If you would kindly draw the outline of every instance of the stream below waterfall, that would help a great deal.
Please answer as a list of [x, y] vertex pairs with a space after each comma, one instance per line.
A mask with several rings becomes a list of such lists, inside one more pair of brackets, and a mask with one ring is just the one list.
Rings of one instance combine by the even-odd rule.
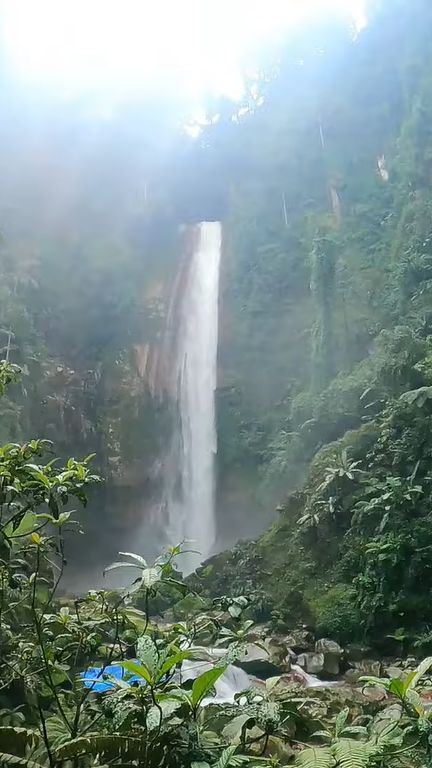
[[[235, 665], [231, 664], [226, 669], [219, 679], [214, 683], [214, 694], [203, 699], [203, 705], [214, 704], [235, 704], [236, 696], [252, 688], [257, 688], [265, 686], [265, 681], [249, 675], [246, 671]], [[95, 693], [105, 693], [116, 688], [112, 678], [123, 680], [126, 671], [120, 664], [113, 664], [106, 667], [91, 667], [81, 674], [85, 687], [90, 688]], [[193, 680], [214, 667], [214, 663], [204, 660], [187, 660], [182, 663], [180, 670], [175, 675], [173, 679], [177, 679], [182, 685], [189, 680]], [[293, 665], [290, 675], [291, 682], [301, 684], [308, 688], [322, 688], [334, 686], [334, 682], [323, 681], [312, 675], [307, 674], [300, 666]], [[134, 676], [128, 679], [130, 684], [143, 684], [139, 677]]]

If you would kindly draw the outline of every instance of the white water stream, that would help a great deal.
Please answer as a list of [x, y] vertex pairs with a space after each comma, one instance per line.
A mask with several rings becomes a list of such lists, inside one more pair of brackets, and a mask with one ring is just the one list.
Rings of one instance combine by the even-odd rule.
[[178, 405], [178, 428], [174, 439], [176, 471], [174, 483], [171, 477], [166, 485], [167, 491], [167, 540], [172, 544], [188, 541], [192, 543], [186, 548], [196, 550], [198, 554], [189, 554], [182, 564], [184, 571], [191, 571], [211, 553], [216, 534], [214, 503], [215, 488], [214, 473], [214, 459], [217, 448], [215, 418], [215, 393], [217, 382], [218, 311], [220, 258], [221, 252], [221, 225], [217, 222], [204, 222], [196, 227], [193, 252], [188, 263], [183, 285], [181, 300], [176, 315], [176, 345], [171, 371], [171, 387]]
[[[229, 665], [221, 677], [216, 682], [214, 688], [214, 695], [209, 696], [203, 703], [234, 703], [235, 695], [247, 690], [251, 687], [251, 679], [245, 671], [233, 665]], [[214, 667], [214, 663], [203, 661], [183, 661], [179, 679], [182, 683], [190, 679], [194, 679], [200, 675], [208, 671]]]
[[[229, 665], [222, 676], [215, 682], [214, 693], [204, 700], [204, 704], [215, 703], [234, 703], [237, 695], [253, 687], [265, 686], [265, 682], [250, 676], [242, 669], [234, 665]], [[298, 683], [308, 688], [329, 687], [335, 684], [319, 680], [316, 676], [307, 674], [300, 666], [293, 665], [291, 673], [285, 676], [291, 679], [291, 683]], [[194, 679], [205, 672], [213, 668], [215, 662], [188, 660], [183, 662], [179, 678], [182, 683], [189, 679]], [[216, 649], [211, 649], [210, 653], [214, 654]]]

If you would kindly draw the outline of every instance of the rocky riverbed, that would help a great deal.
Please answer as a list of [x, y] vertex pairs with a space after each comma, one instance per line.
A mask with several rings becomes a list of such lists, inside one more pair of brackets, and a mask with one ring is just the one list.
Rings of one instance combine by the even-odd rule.
[[381, 696], [385, 698], [385, 693], [378, 688], [365, 689], [360, 679], [367, 677], [397, 677], [416, 667], [419, 660], [412, 656], [404, 658], [381, 657], [368, 646], [359, 644], [350, 644], [344, 647], [330, 638], [316, 638], [308, 628], [295, 629], [283, 634], [276, 634], [266, 625], [257, 625], [249, 636], [240, 657], [235, 663], [252, 677], [261, 680], [279, 676], [280, 680], [279, 685], [299, 684], [313, 688], [327, 688], [331, 687], [356, 689], [366, 698], [378, 700]]

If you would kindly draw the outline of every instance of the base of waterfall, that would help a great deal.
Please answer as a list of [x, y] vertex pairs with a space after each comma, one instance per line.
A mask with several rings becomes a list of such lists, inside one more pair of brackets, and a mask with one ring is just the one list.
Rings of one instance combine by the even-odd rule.
[[[218, 704], [235, 704], [238, 700], [241, 704], [241, 694], [255, 688], [258, 696], [261, 688], [269, 687], [265, 680], [249, 675], [240, 667], [230, 664], [214, 685], [214, 693], [203, 700], [203, 705]], [[125, 682], [130, 685], [141, 685], [146, 683], [136, 675], [128, 676], [122, 664], [111, 664], [104, 667], [91, 667], [81, 673], [84, 687], [96, 694], [107, 693], [116, 689], [117, 681]], [[210, 670], [222, 659], [219, 649], [210, 649], [205, 653], [206, 659], [196, 659], [184, 661], [179, 670], [172, 676], [172, 681], [183, 685]], [[307, 673], [299, 666], [293, 665], [291, 673], [273, 678], [273, 687], [277, 686], [282, 689], [297, 684], [310, 688], [329, 687], [336, 683], [323, 681], [314, 676]], [[209, 661], [213, 656], [215, 661]]]
[[[316, 640], [307, 628], [299, 628], [284, 636], [273, 634], [267, 625], [256, 625], [250, 633], [248, 640], [239, 645], [234, 660], [225, 667], [227, 658], [227, 649], [223, 647], [194, 646], [187, 649], [191, 655], [165, 681], [188, 689], [194, 680], [215, 667], [224, 666], [224, 672], [216, 681], [213, 689], [202, 702], [206, 705], [241, 704], [249, 697], [266, 695], [270, 692], [282, 700], [294, 687], [318, 690], [338, 689], [342, 693], [344, 689], [356, 693], [362, 701], [377, 694], [375, 690], [363, 690], [363, 686], [357, 683], [362, 677], [370, 675], [379, 677], [384, 668], [382, 662], [376, 659], [366, 658], [371, 649], [353, 645], [343, 649], [333, 640], [324, 638]], [[123, 665], [118, 662], [105, 667], [92, 667], [81, 673], [84, 686], [96, 694], [114, 691], [121, 680], [120, 685], [146, 685], [142, 678], [127, 674]]]

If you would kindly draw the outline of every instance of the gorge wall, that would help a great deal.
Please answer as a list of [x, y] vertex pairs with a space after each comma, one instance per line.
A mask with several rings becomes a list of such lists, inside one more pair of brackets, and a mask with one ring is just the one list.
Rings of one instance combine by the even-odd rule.
[[[54, 439], [62, 455], [96, 453], [97, 466], [107, 481], [84, 514], [87, 544], [71, 553], [73, 579], [88, 579], [88, 567], [99, 570], [122, 547], [149, 547], [150, 533], [136, 540], [137, 521], [147, 520], [162, 483], [161, 457], [168, 456], [175, 414], [157, 390], [154, 352], [161, 345], [183, 253], [178, 228], [205, 220], [222, 221], [224, 237], [220, 276], [217, 423], [216, 551], [259, 534], [276, 518], [276, 527], [240, 552], [248, 583], [240, 584], [232, 570], [240, 550], [217, 561], [220, 575], [208, 589], [252, 590], [273, 612], [292, 610], [325, 627], [325, 595], [346, 607], [340, 627], [362, 624], [352, 606], [397, 631], [399, 621], [418, 625], [428, 606], [414, 596], [416, 579], [424, 577], [428, 547], [429, 453], [430, 322], [431, 46], [428, 33], [432, 10], [424, 0], [377, 4], [366, 29], [358, 36], [336, 24], [320, 26], [285, 44], [270, 61], [264, 55], [259, 77], [248, 85], [242, 105], [220, 100], [209, 105], [210, 116], [197, 141], [179, 134], [171, 121], [148, 125], [145, 117], [151, 108], [106, 122], [75, 110], [55, 120], [46, 105], [37, 104], [38, 130], [25, 138], [34, 105], [15, 105], [15, 133], [4, 122], [0, 154], [6, 180], [0, 199], [5, 243], [1, 253], [0, 324], [11, 359], [25, 366], [24, 387], [2, 403], [1, 428], [5, 439], [37, 434]], [[78, 147], [69, 143], [70, 121], [82, 137]], [[16, 169], [10, 159], [18, 147], [21, 160]], [[19, 182], [25, 168], [28, 181], [24, 191]], [[409, 559], [405, 583], [398, 577]], [[274, 581], [286, 586], [271, 595]]]

